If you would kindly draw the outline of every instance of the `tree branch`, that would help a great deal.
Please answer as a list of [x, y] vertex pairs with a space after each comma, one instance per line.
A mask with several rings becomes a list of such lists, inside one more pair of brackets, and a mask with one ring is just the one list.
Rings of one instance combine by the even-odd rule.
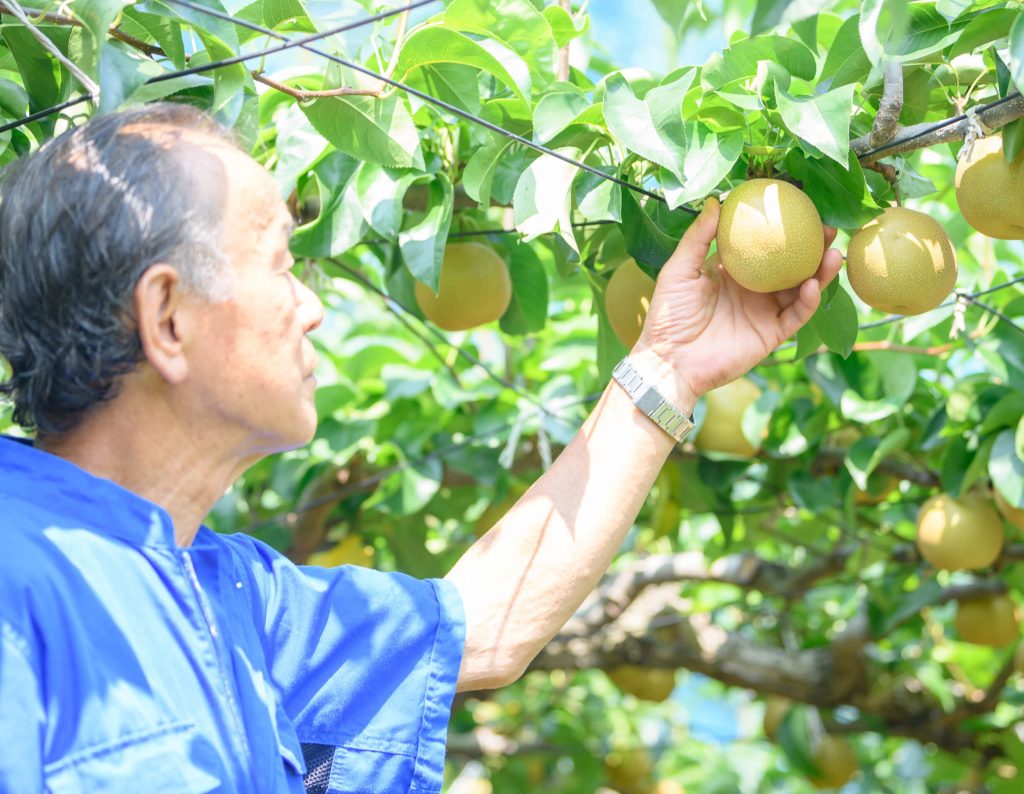
[[871, 146], [879, 146], [890, 142], [895, 137], [899, 127], [899, 118], [904, 103], [903, 82], [903, 68], [901, 63], [896, 61], [887, 61], [885, 65], [884, 76], [883, 92], [878, 111], [869, 136]]
[[[962, 140], [969, 126], [969, 120], [965, 119], [932, 131], [935, 124], [928, 122], [900, 128], [892, 141], [893, 145], [880, 152], [876, 152], [861, 159], [861, 165], [864, 166], [894, 154], [915, 150], [953, 141]], [[1024, 116], [1024, 98], [1018, 93], [1013, 93], [1009, 101], [978, 113], [977, 119], [987, 127], [994, 130]], [[851, 147], [856, 154], [862, 155], [875, 148], [871, 141], [871, 133], [860, 137], [851, 142]]]
[[322, 98], [344, 96], [367, 96], [380, 97], [380, 89], [363, 89], [346, 86], [323, 90], [310, 90], [298, 89], [277, 81], [261, 73], [253, 71], [252, 75], [254, 79], [278, 91], [301, 101]]
[[[558, 51], [558, 61], [556, 69], [556, 79], [563, 82], [568, 82], [570, 74], [569, 52], [570, 46], [568, 43]], [[559, 4], [571, 17], [571, 0], [560, 0]]]

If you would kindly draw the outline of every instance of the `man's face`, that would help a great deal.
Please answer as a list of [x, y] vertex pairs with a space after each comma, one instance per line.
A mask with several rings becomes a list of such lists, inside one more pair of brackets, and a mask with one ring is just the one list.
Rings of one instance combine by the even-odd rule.
[[288, 248], [292, 219], [270, 175], [248, 156], [225, 143], [203, 142], [203, 149], [218, 158], [223, 167], [216, 176], [197, 174], [197, 179], [227, 179], [222, 248], [233, 274], [227, 301], [196, 304], [197, 336], [188, 354], [189, 378], [197, 388], [198, 410], [211, 417], [214, 427], [240, 431], [241, 455], [263, 454], [299, 446], [311, 440], [316, 427], [313, 372], [317, 359], [308, 334], [320, 324], [324, 312], [319, 298], [290, 272], [294, 263]]

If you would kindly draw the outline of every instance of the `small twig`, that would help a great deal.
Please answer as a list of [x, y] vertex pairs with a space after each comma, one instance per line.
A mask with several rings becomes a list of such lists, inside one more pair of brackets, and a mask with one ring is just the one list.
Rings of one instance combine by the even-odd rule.
[[407, 30], [409, 15], [409, 11], [405, 11], [399, 18], [397, 26], [395, 42], [390, 62], [385, 73], [388, 78], [393, 77], [399, 58]]
[[304, 101], [321, 98], [344, 96], [369, 96], [380, 97], [380, 89], [363, 89], [346, 86], [333, 89], [319, 90], [312, 90], [298, 89], [277, 81], [258, 72], [251, 72], [254, 79], [276, 90], [300, 101]]
[[7, 13], [17, 18], [40, 44], [48, 52], [76, 78], [90, 96], [94, 99], [99, 97], [100, 89], [98, 85], [75, 64], [64, 55], [56, 45], [33, 24], [16, 0], [6, 0], [5, 4]]
[[996, 308], [978, 300], [976, 296], [957, 291], [955, 295], [959, 298], [968, 303], [974, 305], [995, 317], [1002, 322], [1006, 324], [1018, 333], [1024, 336], [1024, 329], [1017, 325], [1012, 319]]
[[[569, 53], [569, 43], [567, 42], [565, 46], [560, 49], [558, 55], [558, 61], [556, 71], [556, 79], [562, 82], [568, 82], [570, 74]], [[571, 17], [571, 0], [560, 0], [559, 4]]]
[[878, 111], [869, 136], [871, 146], [879, 146], [890, 142], [895, 137], [899, 127], [899, 118], [904, 102], [903, 79], [903, 68], [901, 63], [896, 61], [887, 61], [885, 65], [884, 76], [883, 92]]

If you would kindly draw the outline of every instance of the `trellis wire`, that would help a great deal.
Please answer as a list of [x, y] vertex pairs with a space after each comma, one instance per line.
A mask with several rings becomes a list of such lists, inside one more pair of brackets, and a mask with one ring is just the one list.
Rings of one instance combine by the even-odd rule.
[[[274, 49], [275, 52], [290, 46], [298, 46], [321, 57], [384, 83], [502, 136], [611, 182], [664, 203], [664, 197], [637, 185], [610, 174], [508, 130], [471, 113], [396, 80], [333, 54], [311, 46], [302, 41], [295, 43], [286, 36], [266, 27], [184, 0], [164, 0], [164, 2], [185, 7], [274, 38], [291, 43]], [[207, 70], [219, 67], [221, 61], [198, 67]], [[692, 215], [698, 215], [696, 210], [684, 206], [680, 208]], [[170, 79], [177, 74], [171, 74], [158, 79]]]

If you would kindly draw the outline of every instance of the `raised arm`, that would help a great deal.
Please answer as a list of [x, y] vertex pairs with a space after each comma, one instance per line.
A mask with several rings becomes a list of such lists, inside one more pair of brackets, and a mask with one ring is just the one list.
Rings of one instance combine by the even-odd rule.
[[[490, 531], [467, 551], [446, 577], [460, 590], [467, 621], [466, 645], [458, 683], [460, 691], [502, 686], [516, 679], [592, 591], [619, 548], [675, 442], [639, 410], [618, 383], [611, 383], [578, 433], [553, 464]], [[741, 289], [712, 259], [705, 261], [718, 224], [718, 203], [712, 198], [661, 271], [642, 335], [630, 355], [631, 363], [680, 410], [690, 415], [699, 396], [742, 375], [808, 320], [819, 304], [821, 289], [834, 278], [842, 263], [838, 250], [827, 250], [817, 273], [797, 288], [767, 295]]]

